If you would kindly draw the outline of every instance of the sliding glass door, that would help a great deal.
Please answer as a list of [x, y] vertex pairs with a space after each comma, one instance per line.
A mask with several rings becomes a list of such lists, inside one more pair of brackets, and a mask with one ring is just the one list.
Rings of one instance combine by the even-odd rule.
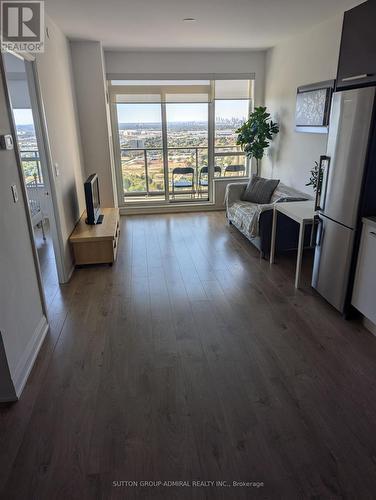
[[167, 136], [168, 162], [169, 194], [170, 201], [195, 200], [193, 199], [208, 200], [208, 188], [210, 172], [208, 170], [208, 103], [167, 103], [166, 108]]
[[117, 103], [116, 110], [121, 169], [121, 191], [125, 197], [132, 197], [137, 200], [151, 197], [159, 197], [164, 200], [165, 194], [165, 184], [163, 154], [161, 106], [155, 103]]
[[144, 203], [164, 204], [169, 203], [208, 202], [213, 200], [213, 178], [223, 176], [239, 177], [248, 175], [248, 164], [242, 151], [236, 144], [236, 130], [247, 118], [252, 105], [250, 80], [222, 81], [179, 81], [111, 81], [109, 85], [114, 143], [115, 158], [118, 166], [117, 179], [119, 204]]
[[232, 177], [245, 176], [247, 173], [247, 159], [240, 147], [236, 144], [237, 140], [237, 135], [236, 130], [246, 121], [250, 111], [250, 103], [246, 100], [238, 100], [234, 99], [230, 100], [220, 99], [215, 100], [215, 150], [214, 154], [215, 158], [215, 164], [220, 170], [222, 176], [227, 177]]

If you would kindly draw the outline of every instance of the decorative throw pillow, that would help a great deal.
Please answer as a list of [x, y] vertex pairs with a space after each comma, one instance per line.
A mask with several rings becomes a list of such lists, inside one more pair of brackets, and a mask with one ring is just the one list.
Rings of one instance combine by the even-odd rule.
[[259, 204], [266, 204], [270, 203], [271, 198], [280, 181], [280, 180], [262, 178], [253, 174], [242, 196], [241, 200]]

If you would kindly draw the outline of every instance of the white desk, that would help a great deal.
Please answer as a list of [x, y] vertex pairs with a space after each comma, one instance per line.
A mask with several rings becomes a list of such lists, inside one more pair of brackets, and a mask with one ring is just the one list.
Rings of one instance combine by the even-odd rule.
[[296, 202], [276, 203], [274, 207], [271, 242], [270, 259], [270, 263], [273, 264], [275, 260], [275, 255], [276, 235], [278, 212], [283, 214], [295, 221], [300, 225], [299, 234], [299, 239], [297, 255], [297, 260], [295, 280], [295, 287], [299, 288], [304, 241], [305, 227], [308, 224], [312, 224], [312, 229], [313, 231], [314, 217], [315, 213], [314, 208], [314, 201], [302, 201], [300, 202]]

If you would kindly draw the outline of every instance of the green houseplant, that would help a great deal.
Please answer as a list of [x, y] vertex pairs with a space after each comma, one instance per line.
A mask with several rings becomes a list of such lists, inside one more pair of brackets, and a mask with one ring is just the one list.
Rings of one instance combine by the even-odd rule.
[[315, 162], [315, 166], [310, 170], [310, 177], [309, 182], [304, 185], [308, 186], [312, 186], [312, 187], [315, 193], [316, 192], [319, 184], [320, 183], [322, 182], [323, 173], [321, 169], [319, 168], [319, 164], [316, 160]]
[[265, 149], [270, 146], [270, 142], [279, 131], [279, 125], [271, 120], [266, 107], [261, 106], [255, 108], [246, 122], [239, 128], [235, 131], [238, 135], [237, 141], [237, 145], [240, 145], [248, 158], [255, 158], [257, 166], [257, 176], [259, 173], [259, 168], [260, 160], [264, 157]]

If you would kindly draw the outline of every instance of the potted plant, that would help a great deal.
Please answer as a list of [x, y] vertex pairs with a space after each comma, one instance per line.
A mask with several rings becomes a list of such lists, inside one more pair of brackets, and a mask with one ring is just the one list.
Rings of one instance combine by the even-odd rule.
[[315, 166], [310, 170], [310, 177], [309, 182], [304, 185], [308, 186], [312, 186], [313, 189], [316, 193], [319, 183], [321, 183], [323, 174], [322, 170], [319, 168], [319, 164], [316, 160], [315, 162]]
[[264, 157], [265, 149], [269, 147], [270, 142], [279, 131], [279, 125], [270, 119], [270, 113], [266, 112], [266, 107], [261, 106], [255, 108], [246, 122], [239, 128], [235, 131], [238, 135], [237, 141], [237, 145], [240, 145], [248, 158], [255, 158], [257, 167], [257, 175], [259, 175], [260, 160]]

